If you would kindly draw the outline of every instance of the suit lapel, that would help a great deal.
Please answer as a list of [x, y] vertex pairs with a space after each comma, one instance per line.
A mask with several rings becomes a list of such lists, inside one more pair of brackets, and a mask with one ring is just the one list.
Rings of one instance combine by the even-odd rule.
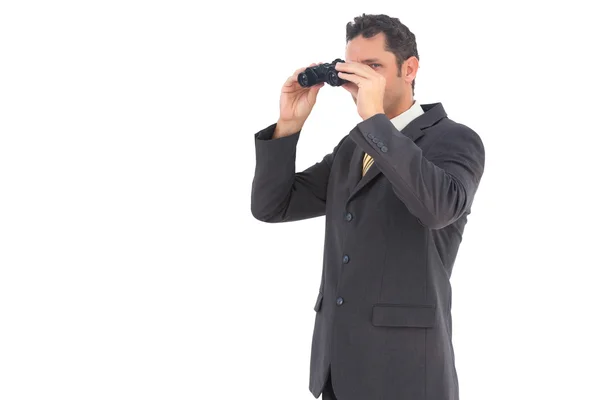
[[406, 136], [412, 140], [414, 142], [416, 142], [424, 133], [419, 125], [417, 120], [412, 120], [402, 131], [402, 135]]
[[364, 153], [358, 145], [354, 144], [354, 150], [351, 159], [349, 167], [348, 178], [348, 187], [351, 192], [356, 186], [362, 178], [362, 161]]

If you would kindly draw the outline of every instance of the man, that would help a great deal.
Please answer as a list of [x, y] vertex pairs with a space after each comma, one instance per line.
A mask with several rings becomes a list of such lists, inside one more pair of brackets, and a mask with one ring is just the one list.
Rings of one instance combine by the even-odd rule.
[[349, 400], [458, 400], [458, 385], [452, 341], [451, 298], [450, 276], [474, 197], [484, 170], [484, 146], [479, 136], [471, 129], [448, 118], [441, 103], [419, 104], [413, 97], [419, 61], [414, 34], [395, 17], [362, 14], [346, 26], [346, 63], [335, 64], [340, 77], [349, 81], [343, 85], [353, 98], [362, 119], [321, 161], [301, 172], [295, 172], [295, 151], [301, 130], [313, 107], [322, 84], [303, 89], [297, 82], [299, 68], [283, 85], [280, 98], [280, 116], [277, 122], [255, 134], [256, 166], [251, 195], [251, 209], [254, 217], [264, 222], [286, 222], [326, 215], [325, 249], [321, 283], [314, 308], [316, 315], [311, 351], [309, 389], [315, 398]]

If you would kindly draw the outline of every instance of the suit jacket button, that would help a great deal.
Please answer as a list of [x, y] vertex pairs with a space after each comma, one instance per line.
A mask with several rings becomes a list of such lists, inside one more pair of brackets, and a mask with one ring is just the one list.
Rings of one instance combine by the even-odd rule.
[[374, 135], [371, 133], [370, 133], [366, 136], [370, 139], [373, 139]]
[[346, 264], [349, 262], [349, 257], [348, 255], [344, 255], [343, 258], [343, 263]]
[[352, 220], [353, 216], [349, 211], [347, 214], [346, 212], [345, 218], [347, 222], [348, 220], [348, 222]]
[[344, 300], [342, 297], [338, 297], [336, 301], [337, 305], [340, 306], [343, 304]]
[[382, 148], [384, 146], [383, 143], [384, 142], [378, 142], [377, 145], [377, 147]]
[[388, 148], [386, 146], [382, 146], [384, 147], [381, 147], [381, 151], [385, 153], [386, 151], [387, 153]]

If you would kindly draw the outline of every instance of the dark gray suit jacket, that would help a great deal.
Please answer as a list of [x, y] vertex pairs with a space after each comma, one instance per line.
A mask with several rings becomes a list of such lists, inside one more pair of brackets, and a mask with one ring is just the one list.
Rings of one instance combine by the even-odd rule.
[[[459, 393], [452, 340], [451, 299], [450, 276], [474, 197], [484, 170], [484, 146], [478, 134], [466, 126], [449, 119], [441, 103], [420, 105], [425, 112], [399, 132], [384, 114], [378, 114], [357, 124], [323, 160], [300, 172], [295, 171], [296, 146], [301, 132], [278, 139], [271, 139], [275, 123], [255, 134], [256, 166], [251, 195], [251, 212], [256, 219], [267, 222], [287, 222], [326, 215], [326, 226], [322, 277], [314, 309], [316, 313], [311, 354], [309, 388], [316, 399], [320, 396], [330, 368], [334, 390], [341, 400], [457, 400]], [[374, 163], [363, 178], [361, 174], [364, 151], [372, 156]]]

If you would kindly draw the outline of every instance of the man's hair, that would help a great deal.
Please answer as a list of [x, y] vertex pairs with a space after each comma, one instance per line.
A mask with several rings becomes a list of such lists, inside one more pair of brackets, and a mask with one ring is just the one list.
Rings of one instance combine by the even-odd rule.
[[[410, 57], [415, 56], [418, 60], [419, 58], [415, 36], [398, 18], [390, 17], [384, 14], [363, 14], [354, 18], [354, 22], [348, 22], [346, 26], [346, 43], [360, 35], [366, 38], [370, 38], [382, 32], [385, 34], [385, 50], [395, 54], [399, 74], [403, 62]], [[414, 95], [415, 79], [412, 83], [413, 96]]]

